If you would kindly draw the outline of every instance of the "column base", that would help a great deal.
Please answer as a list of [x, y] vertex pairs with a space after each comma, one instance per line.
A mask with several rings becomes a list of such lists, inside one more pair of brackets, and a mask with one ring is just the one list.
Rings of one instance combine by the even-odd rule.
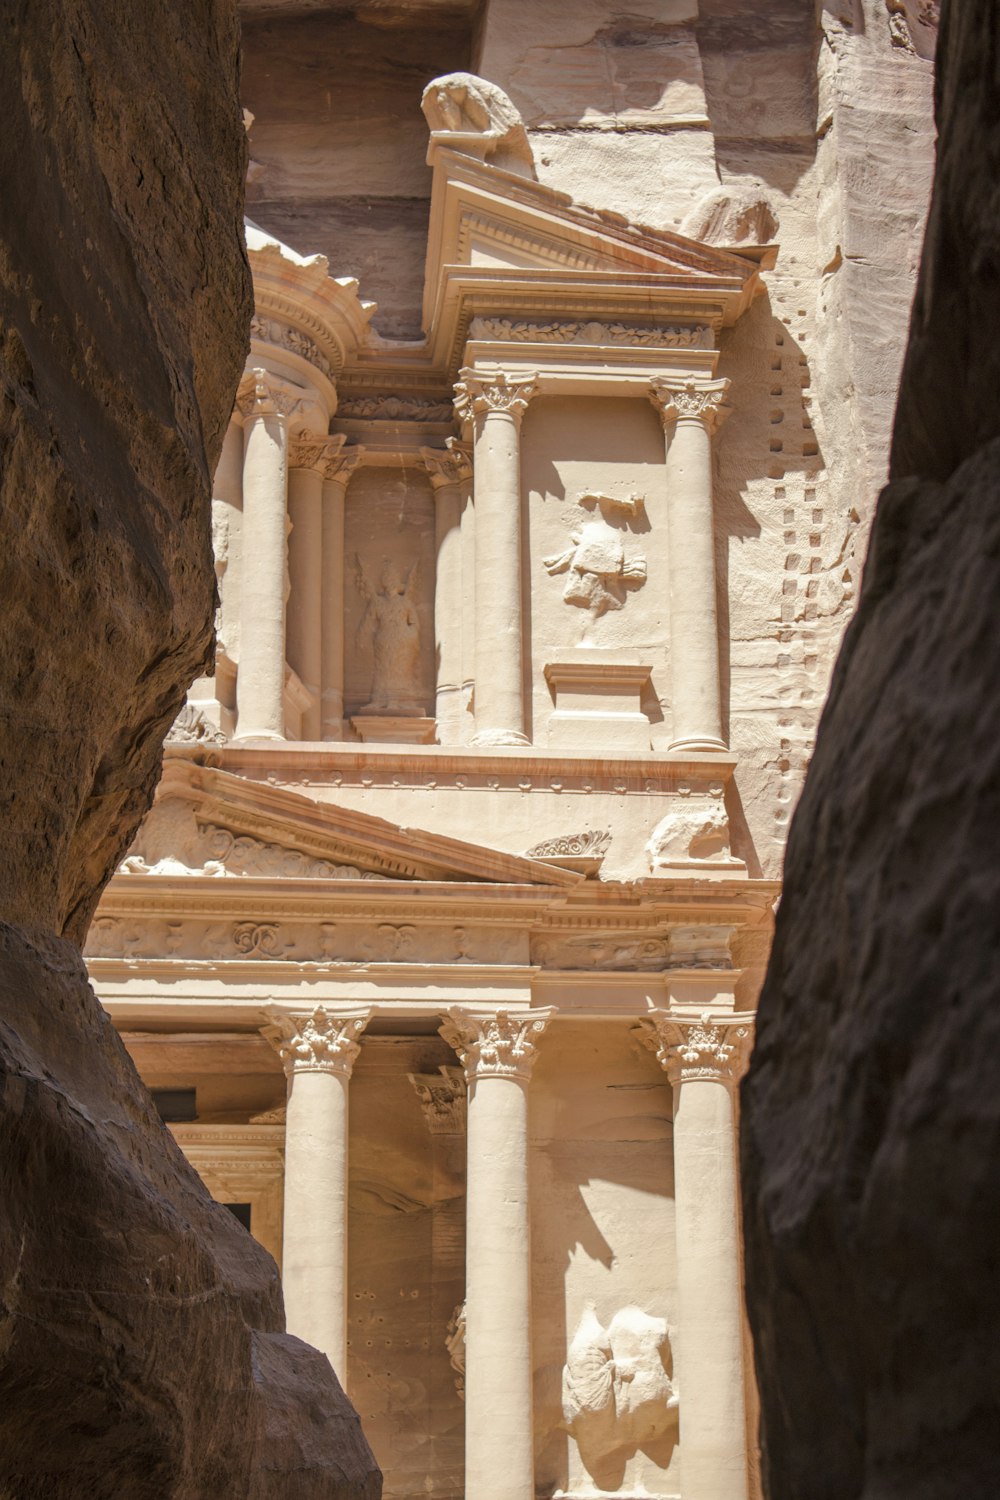
[[670, 752], [709, 751], [727, 751], [729, 747], [722, 738], [706, 735], [704, 736], [690, 736], [670, 741], [668, 748]]
[[265, 741], [272, 743], [285, 743], [287, 737], [283, 734], [272, 731], [251, 728], [245, 731], [241, 731], [232, 737], [230, 743], [234, 745]]
[[516, 731], [508, 730], [484, 730], [475, 734], [471, 742], [475, 746], [487, 747], [508, 746], [527, 746], [531, 743], [524, 734]]

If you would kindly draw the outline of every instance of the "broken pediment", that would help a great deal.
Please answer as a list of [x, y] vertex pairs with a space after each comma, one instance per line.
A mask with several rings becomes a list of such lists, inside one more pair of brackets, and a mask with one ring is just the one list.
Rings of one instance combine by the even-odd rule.
[[573, 885], [582, 877], [536, 860], [393, 824], [369, 814], [316, 802], [300, 795], [189, 761], [168, 759], [155, 802], [117, 873], [120, 877], [248, 877], [262, 879], [350, 880], [481, 881], [509, 884]]

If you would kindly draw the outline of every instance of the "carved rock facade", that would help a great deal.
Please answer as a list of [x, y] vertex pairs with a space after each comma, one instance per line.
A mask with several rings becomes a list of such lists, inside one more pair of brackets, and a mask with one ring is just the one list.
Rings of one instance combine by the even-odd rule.
[[[928, 66], [893, 42], [884, 0], [862, 0], [866, 26], [764, 0], [748, 16], [712, 2], [623, 18], [620, 8], [490, 0], [479, 8], [476, 75], [466, 7], [365, 7], [247, 4], [243, 5], [245, 101], [253, 112], [247, 241], [257, 303], [249, 357], [214, 483], [220, 651], [175, 732], [159, 800], [104, 899], [87, 955], [100, 994], [165, 1101], [186, 1080], [187, 1129], [279, 1129], [283, 1151], [282, 1275], [292, 1329], [317, 1341], [357, 1402], [391, 1499], [537, 1500], [605, 1494], [756, 1500], [752, 1381], [743, 1344], [733, 1106], [769, 938], [784, 836], [857, 573], [856, 544], [869, 514], [858, 472], [886, 450], [885, 381], [900, 350], [925, 162]], [[894, 103], [862, 148], [848, 138], [869, 99]], [[870, 178], [868, 141], [887, 139]], [[213, 1155], [214, 1184], [238, 1186]]]

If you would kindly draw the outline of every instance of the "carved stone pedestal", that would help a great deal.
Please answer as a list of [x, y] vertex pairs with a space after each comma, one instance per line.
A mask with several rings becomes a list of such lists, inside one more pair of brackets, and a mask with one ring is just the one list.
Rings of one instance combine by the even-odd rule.
[[602, 746], [610, 750], [647, 751], [651, 748], [649, 717], [641, 709], [642, 692], [649, 685], [651, 669], [634, 654], [584, 648], [567, 661], [545, 664], [545, 676], [555, 699], [555, 710], [549, 722], [548, 741], [553, 748], [584, 749], [596, 733]]
[[436, 722], [433, 718], [422, 716], [392, 715], [369, 715], [358, 714], [351, 719], [352, 726], [360, 739], [365, 743], [430, 744], [435, 742]]

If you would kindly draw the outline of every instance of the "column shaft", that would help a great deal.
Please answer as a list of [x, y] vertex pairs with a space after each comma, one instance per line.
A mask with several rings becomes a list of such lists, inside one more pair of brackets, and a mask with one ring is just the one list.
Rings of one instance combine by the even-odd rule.
[[371, 1015], [370, 1008], [334, 1013], [319, 1005], [310, 1016], [297, 1016], [274, 1008], [268, 1012], [270, 1023], [262, 1032], [282, 1057], [287, 1083], [282, 1273], [287, 1329], [326, 1353], [343, 1387], [347, 1381], [347, 1218], [349, 1121], [348, 1098], [350, 1073], [360, 1050], [357, 1040]]
[[243, 560], [240, 620], [240, 660], [237, 680], [238, 738], [284, 738], [286, 513], [287, 499], [287, 420], [265, 396], [257, 399], [246, 416], [243, 482]]
[[285, 1163], [283, 1262], [282, 1272], [287, 1329], [326, 1353], [343, 1386], [347, 1378], [347, 1248], [348, 1078], [335, 1072], [293, 1072], [288, 1083]]
[[730, 383], [726, 380], [661, 378], [653, 381], [650, 395], [661, 414], [666, 436], [667, 535], [673, 733], [670, 749], [725, 749], [723, 733], [713, 501], [712, 434], [726, 414], [723, 402]]
[[466, 1407], [465, 1500], [534, 1500], [533, 1419], [533, 1378], [530, 1294], [531, 1275], [528, 1153], [528, 1083], [536, 1050], [528, 1035], [542, 1031], [553, 1013], [549, 1009], [515, 1017], [503, 1011], [485, 1016], [455, 1008], [441, 1032], [460, 1054], [469, 1084], [467, 1166], [465, 1403]]
[[746, 1413], [734, 1099], [734, 1091], [751, 1046], [751, 1017], [730, 1015], [715, 1024], [707, 1011], [699, 1018], [675, 1018], [666, 1012], [656, 1012], [640, 1026], [640, 1034], [668, 1073], [674, 1086], [674, 1154], [677, 1290], [675, 1373], [679, 1393], [681, 1500], [747, 1500]]
[[316, 468], [294, 467], [289, 470], [289, 512], [292, 528], [289, 539], [289, 570], [291, 583], [287, 627], [287, 655], [290, 664], [314, 700], [302, 715], [302, 739], [313, 741], [321, 738], [321, 655], [322, 637], [321, 608], [323, 573], [322, 529], [323, 509], [323, 482], [321, 473]]
[[325, 740], [341, 740], [344, 736], [344, 549], [346, 493], [350, 478], [363, 459], [364, 448], [359, 444], [331, 459], [325, 467], [323, 490], [322, 567], [323, 574], [321, 612], [322, 654], [321, 736]]
[[676, 1347], [676, 1368], [679, 1387], [682, 1489], [685, 1500], [745, 1500], [747, 1492], [745, 1406], [736, 1161], [732, 1092], [723, 1082], [692, 1080], [675, 1085], [674, 1142], [678, 1296]]
[[536, 386], [536, 376], [510, 377], [498, 372], [485, 374], [463, 369], [459, 393], [459, 410], [474, 420], [474, 485], [476, 516], [476, 543], [475, 744], [526, 744], [522, 634], [521, 501], [519, 423]]
[[461, 655], [462, 651], [461, 568], [461, 543], [460, 522], [463, 497], [458, 485], [450, 485], [438, 490], [435, 500], [436, 569], [434, 607], [435, 648], [437, 665], [435, 703], [438, 742], [452, 746], [458, 743], [461, 712]]
[[700, 745], [723, 747], [717, 609], [717, 590], [712, 489], [712, 437], [701, 420], [682, 418], [676, 422], [667, 450], [668, 532], [671, 673], [673, 706], [672, 748]]
[[239, 639], [239, 602], [241, 575], [244, 438], [239, 420], [234, 416], [228, 427], [213, 484], [213, 513], [218, 505], [222, 508], [225, 520], [223, 544], [226, 550], [225, 562], [221, 570], [217, 559], [220, 595], [219, 644], [233, 660], [237, 659]]

